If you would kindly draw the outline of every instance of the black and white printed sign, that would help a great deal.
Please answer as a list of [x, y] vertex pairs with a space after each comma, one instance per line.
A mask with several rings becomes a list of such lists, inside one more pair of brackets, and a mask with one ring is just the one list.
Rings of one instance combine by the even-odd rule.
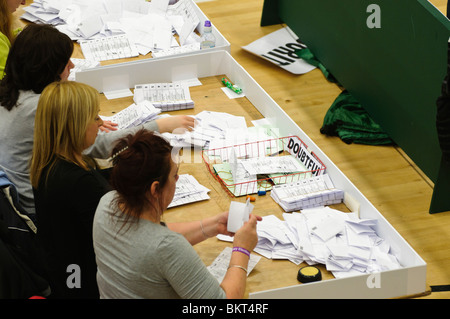
[[294, 74], [304, 74], [314, 69], [316, 67], [307, 63], [296, 55], [295, 51], [306, 48], [306, 45], [302, 44], [297, 36], [288, 27], [284, 27], [261, 38], [247, 45], [242, 47], [245, 50], [261, 57], [269, 61]]

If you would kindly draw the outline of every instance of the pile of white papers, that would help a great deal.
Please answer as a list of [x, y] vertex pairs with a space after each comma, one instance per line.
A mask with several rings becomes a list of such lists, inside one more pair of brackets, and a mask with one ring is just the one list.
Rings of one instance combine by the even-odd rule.
[[[180, 0], [173, 4], [168, 0], [98, 0], [94, 1], [88, 0], [35, 0], [30, 5], [24, 8], [25, 12], [20, 18], [37, 23], [43, 23], [55, 25], [60, 31], [68, 35], [72, 40], [83, 41], [122, 35], [129, 41], [129, 48], [136, 49], [140, 54], [145, 55], [150, 52], [157, 52], [200, 42], [200, 38], [194, 31], [199, 25], [200, 21], [195, 12], [192, 0]], [[93, 56], [98, 53], [97, 49], [87, 50], [86, 54]], [[106, 47], [102, 47], [101, 51], [105, 58], [110, 50]], [[178, 34], [178, 41], [173, 35]], [[108, 55], [113, 58], [116, 55]]]
[[152, 120], [156, 119], [161, 111], [162, 110], [155, 108], [150, 102], [144, 101], [138, 104], [134, 103], [117, 113], [112, 116], [100, 116], [104, 120], [108, 120], [112, 122], [117, 124], [117, 129], [123, 129], [139, 125]]
[[194, 116], [196, 124], [192, 131], [187, 131], [182, 134], [175, 134], [163, 133], [169, 140], [173, 141], [175, 146], [182, 147], [199, 146], [206, 149], [214, 147], [222, 147], [227, 144], [233, 145], [237, 140], [244, 138], [251, 138], [253, 135], [247, 126], [244, 117], [240, 116], [237, 116], [223, 112], [202, 111]]
[[328, 207], [321, 207], [283, 214], [284, 222], [273, 215], [265, 216], [257, 225], [257, 230], [259, 241], [254, 251], [270, 259], [286, 259], [296, 264], [304, 262], [311, 265], [316, 264], [324, 264], [329, 271], [337, 278], [366, 273], [371, 273], [402, 268], [395, 256], [391, 252], [389, 243], [376, 234], [377, 220], [367, 219], [359, 219], [355, 213], [344, 213]]
[[328, 174], [325, 174], [317, 176], [299, 180], [295, 182], [291, 183], [276, 185], [272, 188], [271, 196], [286, 212], [290, 212], [303, 209], [340, 203], [344, 200], [344, 191], [335, 188]]
[[176, 184], [176, 188], [173, 200], [168, 207], [169, 208], [190, 203], [209, 199], [210, 198], [208, 194], [210, 190], [199, 183], [192, 175], [186, 174], [181, 174]]

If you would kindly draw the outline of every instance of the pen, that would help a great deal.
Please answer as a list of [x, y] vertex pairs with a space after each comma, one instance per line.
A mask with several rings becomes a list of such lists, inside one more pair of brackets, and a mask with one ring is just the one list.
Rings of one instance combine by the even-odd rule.
[[236, 85], [234, 85], [225, 78], [222, 78], [222, 82], [225, 86], [229, 88], [233, 91], [238, 94], [242, 93], [242, 89], [240, 88]]

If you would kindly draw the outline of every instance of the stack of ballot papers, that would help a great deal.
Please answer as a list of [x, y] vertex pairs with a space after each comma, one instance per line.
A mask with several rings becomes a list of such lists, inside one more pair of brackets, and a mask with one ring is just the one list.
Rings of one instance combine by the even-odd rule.
[[195, 202], [209, 199], [210, 198], [208, 194], [210, 190], [204, 186], [199, 183], [192, 175], [186, 174], [181, 174], [176, 184], [176, 188], [173, 200], [169, 205], [168, 208], [170, 208]]
[[141, 84], [135, 85], [134, 96], [134, 100], [137, 104], [143, 101], [149, 101], [156, 107], [164, 111], [171, 111], [194, 108], [194, 103], [190, 96], [189, 87], [187, 82], [178, 82], [176, 83], [157, 83]]
[[[192, 0], [154, 0], [150, 1], [140, 0], [34, 0], [30, 5], [24, 8], [25, 12], [21, 18], [30, 22], [52, 24], [60, 31], [68, 35], [71, 39], [82, 43], [82, 51], [91, 58], [96, 58], [100, 60], [116, 58], [120, 53], [125, 57], [135, 56], [136, 52], [143, 55], [153, 52], [170, 51], [187, 45], [191, 51], [194, 44], [198, 45], [202, 39], [194, 32], [197, 27], [201, 27], [199, 19], [195, 12]], [[120, 46], [111, 44], [116, 36], [120, 36], [122, 40]], [[103, 42], [96, 42], [97, 39], [108, 38]]]
[[[196, 124], [192, 131], [187, 131], [182, 134], [176, 134], [164, 133], [164, 135], [175, 144], [180, 147], [188, 147], [192, 145], [196, 145], [202, 148], [207, 149], [223, 147], [229, 145], [251, 139], [255, 136], [256, 128], [252, 127], [248, 128], [244, 117], [238, 116], [223, 112], [202, 111], [194, 116]], [[264, 138], [268, 138], [267, 134]]]
[[152, 120], [156, 119], [161, 110], [154, 107], [149, 101], [144, 101], [138, 104], [134, 103], [117, 113], [112, 116], [101, 116], [102, 120], [108, 120], [112, 122], [117, 124], [117, 129], [123, 129], [139, 125]]
[[329, 271], [337, 278], [402, 268], [397, 259], [392, 253], [388, 242], [376, 234], [377, 220], [371, 219], [359, 219], [356, 213], [346, 213], [327, 207], [305, 209], [300, 212], [284, 213], [282, 221], [273, 215], [265, 216], [257, 225], [258, 243], [254, 251], [269, 259], [286, 259], [296, 264], [304, 262], [310, 265], [319, 264], [324, 264]]
[[285, 184], [275, 185], [272, 189], [271, 196], [286, 212], [290, 212], [303, 209], [340, 203], [344, 200], [344, 191], [335, 188], [328, 174], [323, 174], [321, 175], [304, 179], [294, 182]]

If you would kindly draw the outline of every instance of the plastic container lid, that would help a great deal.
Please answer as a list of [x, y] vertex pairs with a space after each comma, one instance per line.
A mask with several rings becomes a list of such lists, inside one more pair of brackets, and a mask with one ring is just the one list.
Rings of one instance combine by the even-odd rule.
[[302, 283], [306, 283], [318, 281], [322, 279], [321, 273], [319, 269], [317, 267], [311, 266], [306, 266], [301, 268], [300, 268], [299, 272], [298, 270], [297, 280]]
[[207, 27], [211, 27], [211, 22], [209, 20], [205, 20], [205, 22], [204, 26]]

